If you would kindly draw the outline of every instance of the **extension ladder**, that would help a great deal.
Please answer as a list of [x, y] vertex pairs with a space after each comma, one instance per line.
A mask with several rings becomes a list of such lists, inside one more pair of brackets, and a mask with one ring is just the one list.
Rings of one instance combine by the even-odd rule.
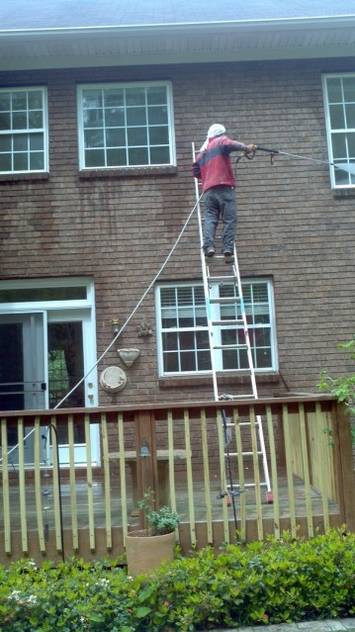
[[[201, 263], [203, 278], [203, 284], [206, 308], [214, 397], [215, 401], [253, 399], [257, 400], [258, 396], [253, 358], [251, 346], [239, 267], [236, 248], [234, 243], [233, 259], [226, 265], [223, 255], [215, 255], [210, 258], [205, 257], [203, 249], [203, 232], [198, 182], [195, 178], [195, 188], [200, 244]], [[217, 354], [221, 357], [223, 351], [235, 351], [245, 349], [249, 368], [241, 370], [250, 376], [251, 392], [240, 394], [233, 394], [221, 392], [218, 383]], [[263, 428], [261, 416], [256, 414], [255, 421], [255, 427], [259, 444], [257, 448], [257, 456], [261, 457], [264, 480], [260, 482], [260, 486], [266, 488], [265, 498], [267, 503], [273, 502]], [[228, 469], [231, 473], [230, 457], [238, 457], [238, 452], [229, 452], [229, 440], [230, 430], [235, 424], [227, 419], [224, 410], [222, 416], [223, 420], [225, 451], [224, 455], [227, 460]], [[221, 329], [228, 326], [243, 331], [244, 339], [243, 343], [222, 344]], [[230, 483], [226, 485], [228, 496], [236, 495], [234, 488], [241, 487], [230, 479]], [[240, 428], [251, 427], [251, 420], [239, 422]], [[223, 317], [223, 310], [228, 306], [234, 314]], [[244, 451], [240, 453], [244, 456], [253, 456], [253, 451]], [[245, 483], [244, 487], [255, 487], [255, 483]], [[221, 270], [219, 264], [222, 259], [224, 268]], [[195, 156], [194, 145], [193, 156]]]

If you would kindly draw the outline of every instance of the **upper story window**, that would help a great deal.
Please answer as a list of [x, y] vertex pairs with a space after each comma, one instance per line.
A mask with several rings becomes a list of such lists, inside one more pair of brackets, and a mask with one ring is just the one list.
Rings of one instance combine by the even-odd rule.
[[[331, 162], [335, 164], [355, 165], [355, 74], [332, 74], [323, 76], [323, 85], [325, 106], [329, 156]], [[355, 186], [355, 176], [343, 170], [337, 168], [331, 167], [331, 175], [332, 187], [350, 187]]]
[[0, 89], [0, 173], [42, 172], [48, 170], [48, 145], [47, 122], [47, 96], [45, 88], [32, 88]]
[[[157, 288], [157, 317], [159, 368], [160, 375], [206, 372], [211, 370], [205, 299], [202, 284], [179, 283], [172, 285], [162, 285]], [[261, 372], [277, 370], [275, 321], [272, 284], [270, 280], [251, 280], [244, 280], [242, 285], [255, 370]], [[221, 371], [248, 369], [247, 351], [244, 347], [233, 350], [216, 350], [216, 368]], [[245, 344], [245, 338], [242, 325], [232, 327], [227, 324], [215, 326], [214, 337], [216, 345]], [[210, 305], [212, 321], [230, 321], [241, 317], [239, 304], [222, 304], [214, 303]], [[216, 285], [212, 289], [212, 295], [225, 297], [234, 295], [235, 289], [233, 285]]]
[[147, 83], [91, 85], [83, 85], [78, 88], [80, 168], [110, 168], [165, 165], [173, 165], [175, 161], [171, 85], [167, 82], [151, 82]]

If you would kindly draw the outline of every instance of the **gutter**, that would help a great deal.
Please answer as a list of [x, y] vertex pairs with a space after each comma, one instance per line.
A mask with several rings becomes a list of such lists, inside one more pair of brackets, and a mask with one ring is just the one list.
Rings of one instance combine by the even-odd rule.
[[324, 27], [351, 26], [355, 21], [355, 14], [345, 14], [336, 16], [282, 18], [272, 19], [241, 20], [169, 23], [141, 24], [66, 27], [33, 28], [21, 29], [0, 29], [0, 37], [33, 36], [40, 36], [74, 34], [72, 35], [85, 34], [100, 34], [115, 33], [119, 34], [128, 33], [153, 32], [165, 30], [173, 31], [188, 30], [208, 30], [236, 27], [252, 30], [254, 28], [274, 28], [315, 27], [321, 28]]

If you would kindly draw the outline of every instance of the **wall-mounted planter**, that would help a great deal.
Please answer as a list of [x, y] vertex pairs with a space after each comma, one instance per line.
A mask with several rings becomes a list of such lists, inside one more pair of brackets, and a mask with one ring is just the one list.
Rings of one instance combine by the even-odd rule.
[[117, 352], [120, 358], [124, 364], [128, 367], [132, 366], [133, 364], [140, 355], [140, 350], [135, 348], [130, 348], [128, 349], [118, 349]]

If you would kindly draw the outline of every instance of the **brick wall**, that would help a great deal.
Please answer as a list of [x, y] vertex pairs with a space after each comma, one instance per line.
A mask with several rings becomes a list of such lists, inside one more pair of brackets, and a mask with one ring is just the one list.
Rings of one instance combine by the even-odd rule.
[[[321, 72], [354, 71], [355, 60], [334, 60], [150, 67], [108, 68], [0, 73], [0, 85], [48, 85], [50, 145], [50, 175], [48, 179], [0, 178], [1, 239], [0, 260], [0, 278], [56, 277], [85, 275], [95, 278], [98, 352], [102, 351], [112, 339], [112, 319], [125, 320], [168, 253], [194, 201], [194, 189], [190, 171], [192, 139], [200, 145], [211, 122], [223, 122], [234, 137], [246, 142], [253, 142], [323, 159], [327, 156], [321, 77]], [[337, 375], [349, 370], [336, 346], [338, 341], [348, 339], [355, 330], [354, 292], [355, 288], [354, 196], [335, 197], [330, 188], [329, 172], [326, 166], [278, 157], [272, 166], [267, 157], [259, 155], [253, 162], [242, 161], [238, 170], [238, 242], [239, 262], [243, 276], [266, 276], [274, 278], [279, 362], [283, 379], [260, 382], [261, 394], [285, 393], [285, 382], [291, 391], [315, 389], [322, 367]], [[173, 86], [177, 163], [177, 173], [123, 175], [118, 172], [88, 177], [78, 174], [76, 99], [77, 82], [171, 79]], [[194, 387], [192, 378], [182, 384], [177, 380], [161, 383], [158, 378], [156, 352], [154, 298], [152, 292], [115, 347], [139, 347], [142, 355], [131, 369], [127, 369], [129, 384], [120, 394], [110, 397], [101, 391], [100, 403], [163, 401], [212, 397], [210, 379]], [[167, 280], [200, 279], [199, 249], [196, 224], [192, 223], [162, 277]], [[149, 338], [137, 338], [137, 326], [144, 319], [153, 327], [154, 335]], [[118, 362], [115, 348], [104, 360], [99, 369]]]

